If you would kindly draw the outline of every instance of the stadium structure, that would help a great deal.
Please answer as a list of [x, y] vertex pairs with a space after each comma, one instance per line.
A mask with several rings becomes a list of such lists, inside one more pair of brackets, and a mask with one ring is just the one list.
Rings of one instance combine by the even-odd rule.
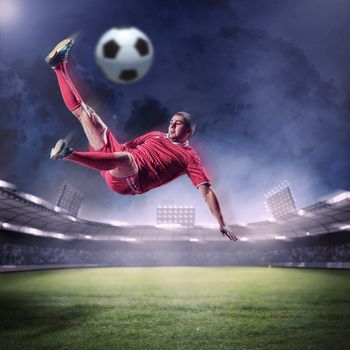
[[289, 214], [295, 213], [297, 210], [296, 205], [292, 191], [288, 182], [284, 181], [282, 184], [269, 191], [266, 195], [265, 193], [266, 200], [265, 204], [267, 209], [272, 215], [274, 218], [278, 219], [283, 217]]
[[[202, 225], [181, 225], [172, 223], [153, 225], [118, 225], [111, 223], [102, 223], [82, 219], [72, 213], [67, 202], [63, 208], [32, 195], [18, 191], [15, 185], [0, 180], [0, 220], [1, 228], [0, 243], [1, 271], [38, 268], [80, 266], [195, 265], [259, 265], [313, 267], [350, 268], [350, 192], [343, 192], [307, 207], [289, 211], [283, 215], [277, 215], [269, 220], [239, 225], [229, 225], [239, 238], [238, 242], [230, 242], [219, 234], [218, 228]], [[78, 213], [79, 207], [75, 206], [74, 212]], [[275, 190], [274, 197], [279, 194]]]

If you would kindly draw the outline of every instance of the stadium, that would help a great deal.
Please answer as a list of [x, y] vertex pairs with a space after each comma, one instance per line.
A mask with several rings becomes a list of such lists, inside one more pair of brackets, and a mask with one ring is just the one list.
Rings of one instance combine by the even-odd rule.
[[0, 350], [200, 350], [346, 350], [350, 343], [350, 84], [350, 9], [348, 1], [290, 0], [219, 0], [163, 1], [159, 0], [87, 1], [0, 0]]
[[[179, 206], [157, 207], [157, 225], [116, 225], [85, 220], [78, 217], [82, 195], [67, 183], [63, 185], [55, 205], [33, 195], [18, 191], [13, 184], [1, 181], [0, 185], [1, 255], [1, 308], [7, 323], [4, 327], [6, 338], [1, 341], [7, 349], [31, 348], [77, 348], [95, 349], [116, 348], [139, 349], [231, 348], [237, 346], [242, 349], [263, 348], [301, 349], [306, 342], [309, 348], [325, 348], [345, 349], [348, 341], [349, 311], [348, 305], [350, 256], [350, 192], [344, 192], [302, 209], [296, 208], [289, 185], [283, 184], [266, 195], [266, 203], [273, 215], [271, 220], [230, 226], [239, 238], [239, 242], [229, 242], [217, 234], [217, 229], [195, 225], [193, 207]], [[23, 272], [31, 270], [46, 270], [41, 272]]]
[[[55, 206], [35, 196], [17, 191], [14, 185], [2, 181], [0, 191], [2, 246], [2, 271], [9, 271], [21, 269], [35, 269], [48, 267], [129, 266], [208, 266], [237, 265], [306, 267], [331, 268], [350, 268], [350, 242], [348, 233], [350, 229], [350, 192], [344, 192], [323, 201], [297, 211], [288, 185], [281, 185], [270, 198], [275, 197], [274, 216], [268, 221], [248, 223], [242, 226], [232, 225], [232, 229], [241, 239], [235, 244], [227, 244], [226, 239], [218, 235], [216, 225], [211, 227], [194, 226], [194, 208], [183, 206], [157, 207], [157, 225], [153, 226], [105, 224], [81, 219], [77, 215], [82, 200], [77, 191], [68, 184], [64, 185]], [[189, 217], [185, 222], [182, 217]]]

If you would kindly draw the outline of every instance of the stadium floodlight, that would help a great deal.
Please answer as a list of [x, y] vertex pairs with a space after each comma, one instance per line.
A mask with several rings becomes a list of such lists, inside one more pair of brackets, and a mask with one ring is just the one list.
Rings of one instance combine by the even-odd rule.
[[41, 230], [35, 228], [22, 226], [20, 229], [22, 232], [33, 235], [38, 236], [43, 236], [44, 234], [45, 233]]
[[348, 191], [346, 192], [344, 192], [337, 195], [328, 200], [327, 203], [332, 204], [337, 203], [343, 201], [347, 199], [350, 199], [350, 192]]
[[314, 213], [310, 212], [309, 210], [299, 209], [297, 212], [298, 215], [304, 217], [310, 218], [314, 216]]
[[278, 235], [274, 237], [276, 238], [274, 239], [279, 240], [285, 240], [286, 238], [286, 236]]
[[11, 224], [10, 224], [6, 222], [2, 223], [1, 222], [1, 227], [6, 229], [7, 228], [11, 228]]
[[60, 192], [58, 196], [56, 206], [64, 209], [69, 213], [74, 216], [77, 217], [83, 200], [83, 196], [81, 192], [80, 192], [75, 188], [71, 185], [65, 182], [64, 182], [60, 190]]
[[12, 231], [17, 232], [29, 233], [28, 230], [26, 232], [26, 227], [9, 223], [4, 223], [0, 226], [3, 228], [8, 229]]
[[250, 239], [247, 237], [241, 237], [240, 240], [243, 241], [247, 241]]
[[7, 223], [8, 222], [3, 222], [0, 227], [3, 229], [7, 229], [17, 232], [21, 232], [20, 227], [21, 229], [21, 226], [13, 224]]
[[112, 226], [119, 227], [124, 226], [128, 226], [129, 224], [128, 222], [122, 221], [109, 221], [108, 224], [110, 224]]
[[18, 225], [8, 223], [4, 222], [6, 223], [1, 223], [0, 227], [3, 229], [7, 229], [15, 232], [19, 232], [32, 235], [35, 236], [50, 237], [62, 239], [70, 239], [72, 238], [68, 236], [61, 233], [53, 232], [46, 231], [31, 227]]
[[59, 239], [64, 239], [65, 237], [65, 235], [60, 233], [54, 233], [53, 232], [52, 237]]
[[156, 228], [169, 229], [177, 229], [182, 228], [182, 225], [178, 223], [163, 223], [161, 224], [156, 224], [155, 226]]
[[189, 238], [189, 241], [192, 242], [197, 242], [200, 240], [197, 238]]
[[72, 221], [76, 222], [78, 220], [76, 218], [70, 215], [67, 216], [69, 220], [70, 219]]
[[14, 189], [12, 190], [16, 189], [16, 186], [12, 184], [2, 180], [0, 180], [0, 186], [1, 188]]
[[36, 196], [30, 194], [22, 193], [21, 192], [22, 197], [23, 197], [29, 201], [30, 201], [36, 204], [41, 205], [46, 205], [49, 203], [44, 200]]
[[61, 208], [57, 206], [55, 206], [54, 208], [54, 212], [55, 211], [59, 213], [62, 212], [62, 208]]
[[157, 206], [156, 214], [157, 226], [165, 224], [178, 224], [183, 227], [193, 227], [195, 223], [195, 209], [191, 206], [175, 205], [173, 206]]
[[350, 225], [343, 225], [339, 227], [339, 230], [350, 230]]
[[289, 182], [284, 181], [278, 186], [271, 190], [265, 195], [266, 199], [265, 205], [274, 218], [278, 219], [282, 217], [296, 212], [296, 206], [292, 191], [288, 183]]
[[18, 231], [32, 235], [39, 236], [54, 237], [52, 238], [64, 239], [68, 238], [68, 236], [66, 237], [64, 234], [55, 232], [49, 232], [34, 228], [30, 227], [23, 226], [21, 227], [17, 227]]
[[119, 241], [120, 240], [121, 241], [130, 242], [134, 242], [138, 239], [131, 237], [120, 237]]

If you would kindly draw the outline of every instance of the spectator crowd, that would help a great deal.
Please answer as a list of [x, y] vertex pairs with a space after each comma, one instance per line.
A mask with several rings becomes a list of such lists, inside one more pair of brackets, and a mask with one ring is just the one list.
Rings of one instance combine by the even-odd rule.
[[134, 244], [119, 246], [99, 247], [95, 249], [83, 247], [70, 248], [68, 243], [66, 247], [59, 247], [5, 243], [0, 243], [0, 265], [30, 265], [53, 264], [96, 264], [120, 266], [147, 265], [264, 265], [275, 263], [298, 262], [350, 262], [350, 243], [336, 245], [303, 247], [287, 246], [280, 247], [255, 244], [242, 244], [231, 247], [226, 245], [222, 250], [218, 245], [202, 244], [189, 245], [185, 242], [180, 244], [155, 247], [150, 243], [144, 243], [141, 248]]

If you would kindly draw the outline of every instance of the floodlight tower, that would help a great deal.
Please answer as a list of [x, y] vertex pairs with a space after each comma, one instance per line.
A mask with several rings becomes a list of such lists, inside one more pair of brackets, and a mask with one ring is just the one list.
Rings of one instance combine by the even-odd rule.
[[287, 181], [283, 181], [280, 185], [275, 187], [265, 194], [266, 200], [265, 204], [268, 210], [272, 215], [276, 219], [278, 219], [289, 214], [295, 213], [297, 210], [296, 205], [292, 191], [290, 186]]
[[65, 182], [62, 185], [57, 199], [56, 206], [57, 206], [64, 209], [73, 216], [77, 217], [83, 200], [83, 194], [71, 185]]
[[157, 206], [157, 225], [166, 224], [179, 224], [185, 227], [193, 227], [195, 223], [195, 208], [192, 206]]

